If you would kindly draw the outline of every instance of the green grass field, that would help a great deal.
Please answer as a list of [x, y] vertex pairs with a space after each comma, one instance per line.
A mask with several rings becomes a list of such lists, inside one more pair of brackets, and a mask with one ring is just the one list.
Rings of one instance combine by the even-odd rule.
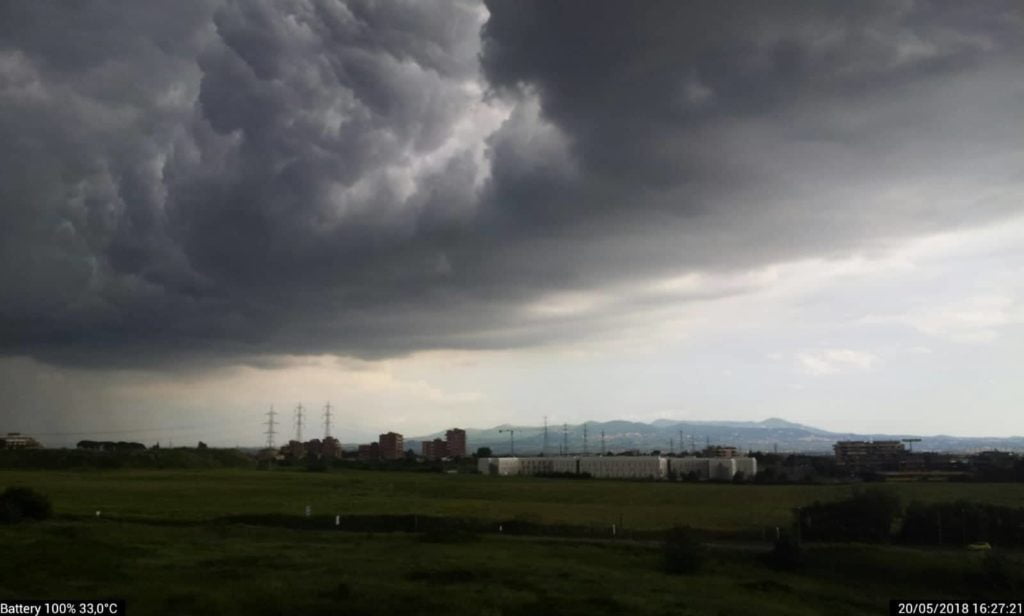
[[[181, 520], [202, 520], [238, 514], [270, 513], [299, 515], [307, 504], [317, 513], [392, 513], [473, 517], [497, 520], [520, 516], [548, 523], [609, 525], [620, 520], [630, 529], [663, 529], [677, 523], [714, 531], [733, 531], [788, 524], [793, 508], [818, 500], [833, 500], [850, 495], [851, 486], [799, 485], [778, 486], [550, 479], [419, 473], [352, 471], [317, 473], [298, 471], [198, 470], [131, 470], [127, 471], [0, 471], [0, 486], [21, 485], [37, 488], [52, 497], [56, 514], [89, 515], [101, 509], [106, 515]], [[1018, 507], [1024, 506], [1024, 484], [921, 483], [885, 484], [906, 500], [940, 501], [961, 499]]]
[[[440, 612], [474, 614], [730, 614], [749, 609], [761, 614], [884, 614], [889, 597], [963, 597], [1007, 593], [1005, 588], [988, 588], [979, 554], [958, 550], [926, 550], [887, 546], [812, 546], [805, 567], [790, 573], [769, 568], [758, 555], [768, 547], [749, 542], [712, 548], [710, 564], [696, 576], [674, 576], [661, 572], [659, 547], [646, 542], [594, 542], [486, 535], [467, 543], [427, 543], [414, 534], [318, 531], [213, 523], [216, 518], [244, 514], [300, 514], [307, 503], [318, 514], [342, 513], [448, 515], [502, 520], [518, 516], [545, 522], [603, 525], [623, 520], [632, 529], [660, 529], [678, 523], [718, 531], [742, 531], [788, 522], [793, 506], [847, 496], [849, 486], [772, 486], [640, 483], [353, 471], [324, 473], [219, 471], [0, 471], [0, 488], [23, 484], [48, 494], [57, 516], [51, 521], [0, 527], [0, 598], [126, 598], [130, 614], [424, 614]], [[961, 498], [1013, 506], [1024, 506], [1024, 485], [926, 484], [892, 485], [905, 500], [953, 500]]]
[[881, 614], [889, 597], [897, 596], [962, 597], [970, 591], [964, 583], [974, 555], [955, 552], [923, 552], [896, 548], [822, 547], [811, 551], [812, 562], [802, 574], [768, 570], [749, 554], [720, 553], [703, 573], [693, 576], [673, 576], [660, 572], [657, 549], [625, 544], [604, 545], [491, 537], [466, 545], [427, 544], [407, 534], [373, 535], [232, 527], [169, 527], [103, 521], [90, 524], [57, 522], [0, 530], [5, 557], [0, 562], [0, 596], [7, 598], [127, 598], [129, 614], [427, 614], [440, 611], [476, 614], [719, 614], [745, 609], [761, 614], [855, 614]]

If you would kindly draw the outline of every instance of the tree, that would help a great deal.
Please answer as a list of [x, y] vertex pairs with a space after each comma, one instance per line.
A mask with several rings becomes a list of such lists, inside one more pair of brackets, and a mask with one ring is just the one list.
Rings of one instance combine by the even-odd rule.
[[700, 542], [695, 532], [689, 527], [675, 526], [668, 531], [663, 544], [664, 568], [668, 573], [679, 574], [692, 574], [698, 572], [706, 560], [705, 548]]
[[493, 456], [491, 447], [479, 447], [477, 450], [475, 455], [480, 458], [484, 458]]
[[795, 569], [801, 566], [803, 562], [803, 550], [798, 537], [793, 533], [786, 531], [781, 533], [774, 543], [772, 551], [767, 554], [765, 559], [768, 565], [780, 569]]
[[12, 487], [5, 490], [0, 496], [0, 522], [7, 523], [15, 523], [25, 519], [32, 519], [41, 520], [49, 518], [52, 513], [52, 507], [48, 497], [29, 488], [21, 487]]
[[887, 490], [874, 488], [869, 490], [857, 491], [848, 499], [824, 503], [818, 502], [795, 510], [800, 536], [807, 540], [838, 541], [883, 542], [889, 539], [892, 525], [901, 508], [898, 496], [894, 493]]

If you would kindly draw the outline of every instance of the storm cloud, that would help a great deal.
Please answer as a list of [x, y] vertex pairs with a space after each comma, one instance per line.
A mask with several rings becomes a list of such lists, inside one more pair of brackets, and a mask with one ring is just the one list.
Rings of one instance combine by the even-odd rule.
[[[884, 249], [909, 237], [986, 223], [1021, 212], [1024, 156], [1024, 17], [1014, 2], [745, 3], [611, 2], [360, 2], [247, 0], [235, 2], [1, 2], [0, 11], [0, 352], [60, 363], [115, 365], [166, 364], [186, 359], [230, 362], [271, 355], [334, 354], [373, 358], [441, 348], [511, 348], [579, 338], [616, 326], [621, 315], [660, 298], [636, 295], [636, 284], [692, 274], [739, 276], [740, 283], [690, 286], [670, 294], [676, 302], [744, 292], [743, 271], [809, 256], [840, 257]], [[537, 310], [549, 300], [599, 293], [618, 295], [605, 311]]]

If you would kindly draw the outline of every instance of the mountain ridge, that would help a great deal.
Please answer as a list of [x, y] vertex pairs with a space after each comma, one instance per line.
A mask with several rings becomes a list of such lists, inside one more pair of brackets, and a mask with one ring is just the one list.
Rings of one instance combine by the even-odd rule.
[[[571, 453], [594, 453], [632, 450], [674, 452], [698, 450], [708, 445], [730, 445], [745, 451], [773, 451], [799, 453], [831, 453], [833, 444], [840, 440], [883, 440], [922, 439], [907, 445], [919, 451], [967, 452], [994, 449], [1009, 451], [1024, 451], [1024, 436], [992, 437], [964, 437], [948, 435], [925, 435], [835, 432], [793, 422], [777, 417], [772, 417], [759, 421], [699, 420], [679, 420], [664, 418], [648, 422], [624, 420], [590, 421], [572, 425], [548, 425], [545, 449], [544, 427], [505, 423], [491, 428], [466, 428], [469, 449], [488, 446], [498, 455], [510, 454], [514, 446], [516, 454], [525, 455], [546, 452], [551, 456], [567, 449]], [[445, 437], [443, 431], [427, 435], [407, 438], [405, 443], [417, 450], [421, 441]]]

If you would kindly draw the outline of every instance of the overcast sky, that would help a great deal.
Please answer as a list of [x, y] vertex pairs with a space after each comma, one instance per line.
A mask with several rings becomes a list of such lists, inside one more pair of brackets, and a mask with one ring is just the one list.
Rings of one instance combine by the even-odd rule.
[[1024, 12], [1017, 1], [738, 2], [203, 0], [0, 1], [0, 432], [20, 430], [57, 444], [89, 434], [139, 440], [254, 445], [262, 441], [262, 414], [274, 403], [287, 432], [296, 403], [311, 409], [306, 435], [317, 434], [323, 404], [332, 401], [334, 433], [348, 442], [391, 429], [413, 436], [449, 427], [616, 419], [788, 419], [836, 431], [1024, 435]]

